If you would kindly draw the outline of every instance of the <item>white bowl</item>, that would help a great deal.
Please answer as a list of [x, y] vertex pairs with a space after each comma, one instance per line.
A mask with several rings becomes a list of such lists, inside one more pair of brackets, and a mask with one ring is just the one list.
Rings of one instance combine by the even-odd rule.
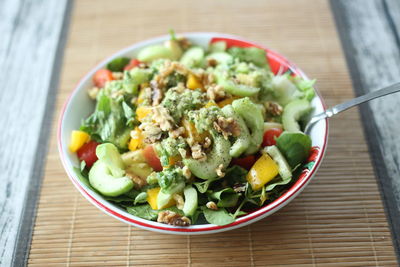
[[[316, 163], [309, 169], [304, 170], [296, 182], [280, 197], [273, 202], [257, 210], [237, 219], [233, 223], [223, 226], [219, 226], [210, 224], [192, 225], [188, 227], [180, 227], [168, 225], [143, 219], [130, 214], [121, 208], [106, 200], [100, 195], [81, 182], [72, 168], [79, 167], [79, 162], [75, 153], [71, 153], [68, 148], [71, 131], [79, 128], [81, 121], [93, 112], [95, 104], [87, 95], [87, 89], [92, 86], [92, 76], [99, 69], [104, 68], [107, 63], [115, 58], [123, 56], [131, 57], [135, 57], [140, 49], [149, 45], [158, 44], [170, 38], [166, 35], [135, 44], [116, 53], [99, 64], [83, 77], [71, 94], [64, 106], [59, 120], [58, 131], [58, 146], [61, 159], [64, 167], [72, 182], [85, 198], [98, 208], [107, 214], [123, 222], [145, 229], [163, 233], [188, 235], [193, 234], [208, 234], [230, 230], [245, 226], [268, 216], [274, 213], [286, 205], [292, 200], [304, 189], [316, 172], [322, 161], [326, 149], [328, 136], [328, 124], [327, 120], [322, 120], [315, 125], [310, 133], [314, 150], [310, 159]], [[194, 43], [206, 47], [211, 41], [224, 40], [229, 44], [239, 46], [256, 46], [267, 50], [268, 57], [272, 70], [276, 72], [280, 69], [289, 69], [297, 75], [307, 78], [305, 74], [293, 64], [277, 53], [259, 45], [246, 41], [239, 37], [224, 34], [203, 32], [199, 33], [188, 33], [182, 34]], [[317, 96], [313, 99], [312, 104], [315, 113], [319, 113], [325, 110], [325, 106], [323, 101], [317, 91]]]

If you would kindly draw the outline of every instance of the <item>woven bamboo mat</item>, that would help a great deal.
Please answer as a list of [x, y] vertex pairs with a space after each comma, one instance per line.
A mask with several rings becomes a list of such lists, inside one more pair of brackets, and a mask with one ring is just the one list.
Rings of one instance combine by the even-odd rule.
[[[310, 266], [397, 266], [392, 242], [357, 110], [352, 110], [330, 120], [330, 136], [327, 155], [316, 177], [300, 196], [279, 212], [250, 226], [224, 233], [204, 236], [173, 236], [145, 231], [122, 223], [104, 214], [86, 201], [71, 184], [61, 165], [56, 146], [56, 121], [54, 124], [29, 259], [29, 266], [111, 266], [150, 265], [167, 266], [279, 266], [283, 265]], [[295, 62], [311, 77], [318, 79], [318, 87], [329, 106], [353, 96], [351, 84], [328, 3], [320, 0], [274, 1], [231, 1], [227, 0], [177, 1], [98, 1], [80, 0], [75, 1], [57, 105], [57, 118], [62, 105], [78, 81], [89, 69], [103, 58], [124, 47], [141, 40], [166, 33], [169, 28], [174, 28], [177, 32], [200, 31], [212, 31], [235, 34], [265, 45], [280, 52]]]

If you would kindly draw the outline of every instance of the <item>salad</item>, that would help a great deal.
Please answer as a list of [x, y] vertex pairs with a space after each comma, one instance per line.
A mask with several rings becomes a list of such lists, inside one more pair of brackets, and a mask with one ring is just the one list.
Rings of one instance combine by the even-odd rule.
[[134, 58], [120, 57], [113, 60], [93, 75], [93, 87], [88, 90], [88, 95], [96, 104], [93, 113], [83, 120], [79, 130], [72, 131], [69, 150], [76, 154], [82, 165], [76, 171], [80, 180], [107, 200], [117, 205], [129, 213], [142, 218], [176, 226], [185, 226], [204, 223], [224, 225], [234, 222], [236, 218], [273, 201], [285, 192], [296, 180], [303, 169], [311, 149], [311, 138], [301, 131], [302, 119], [312, 111], [310, 102], [314, 96], [313, 82], [289, 73], [271, 73], [265, 50], [254, 47], [229, 47], [225, 41], [212, 42], [206, 49], [195, 44], [183, 37], [178, 38], [172, 33], [170, 39], [163, 44], [144, 47]]

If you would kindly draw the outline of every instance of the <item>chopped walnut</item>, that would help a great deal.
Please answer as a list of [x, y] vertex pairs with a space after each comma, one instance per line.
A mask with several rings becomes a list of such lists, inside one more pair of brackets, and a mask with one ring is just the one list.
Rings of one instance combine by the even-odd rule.
[[275, 102], [266, 102], [264, 105], [266, 109], [266, 112], [272, 115], [273, 116], [278, 116], [282, 114], [283, 110], [282, 106]]
[[219, 178], [220, 177], [224, 177], [225, 175], [226, 174], [222, 171], [224, 167], [223, 164], [221, 164], [215, 169], [217, 170], [215, 170]]
[[184, 127], [180, 127], [174, 130], [170, 130], [169, 133], [169, 137], [173, 138], [174, 139], [178, 138], [180, 136], [185, 132], [185, 128]]
[[131, 179], [134, 183], [135, 184], [135, 188], [138, 189], [142, 188], [142, 187], [147, 185], [147, 183], [146, 179], [141, 178], [141, 177], [134, 174], [128, 171], [127, 170], [126, 175], [127, 177]]
[[123, 78], [123, 72], [112, 72], [112, 76], [114, 80], [119, 80]]
[[165, 61], [164, 65], [160, 71], [153, 79], [154, 81], [158, 83], [159, 87], [164, 87], [166, 83], [166, 79], [164, 79], [175, 71], [181, 74], [186, 76], [189, 72], [189, 70], [183, 65], [176, 61], [172, 62], [168, 60], [166, 61]]
[[176, 226], [189, 226], [191, 222], [190, 219], [184, 216], [178, 214], [174, 212], [167, 210], [166, 211], [162, 211], [158, 213], [157, 223], [158, 222], [168, 224]]
[[160, 129], [163, 131], [168, 131], [172, 129], [173, 127], [174, 120], [173, 119], [166, 108], [162, 106], [157, 106], [152, 109], [152, 119], [154, 120], [155, 124], [159, 125]]
[[234, 191], [238, 193], [243, 192], [245, 192], [246, 187], [245, 184], [234, 184], [233, 187]]
[[195, 159], [202, 160], [206, 160], [207, 156], [204, 152], [203, 152], [201, 144], [195, 143], [192, 147], [191, 145], [192, 154], [192, 158]]
[[217, 60], [213, 59], [215, 58], [210, 58], [208, 59], [207, 60], [207, 65], [211, 67], [215, 67], [218, 63]]
[[163, 96], [163, 94], [162, 90], [158, 87], [158, 83], [155, 81], [151, 81], [150, 84], [151, 90], [152, 88], [151, 94], [152, 106], [156, 106], [160, 104], [162, 100]]
[[176, 203], [176, 207], [181, 210], [182, 210], [185, 202], [183, 198], [180, 194], [173, 194], [173, 199], [174, 199]]
[[188, 49], [192, 44], [191, 43], [187, 38], [183, 37], [182, 37], [177, 40], [181, 48], [184, 50]]
[[216, 121], [214, 121], [213, 125], [215, 130], [223, 135], [226, 140], [229, 136], [233, 136], [236, 137], [240, 135], [240, 129], [239, 125], [235, 119], [231, 118], [225, 118], [221, 116], [219, 116]]
[[218, 210], [218, 207], [216, 203], [212, 201], [210, 201], [206, 203], [206, 207], [209, 209], [214, 210]]
[[148, 144], [150, 144], [154, 143], [161, 138], [162, 132], [161, 128], [153, 123], [151, 122], [143, 122], [139, 127], [140, 130], [142, 130], [142, 134], [144, 138], [144, 142]]
[[98, 94], [100, 90], [98, 87], [94, 87], [89, 89], [88, 90], [88, 94], [90, 98], [95, 100], [96, 99]]
[[226, 94], [222, 86], [218, 85], [211, 85], [207, 87], [207, 96], [210, 100], [214, 100], [216, 101], [221, 99], [225, 97], [226, 95]]
[[257, 86], [256, 81], [251, 75], [247, 74], [240, 73], [236, 75], [235, 80], [237, 83], [242, 84], [249, 86], [253, 86], [253, 87]]
[[209, 137], [205, 137], [205, 140], [203, 146], [205, 149], [209, 148], [211, 145], [211, 139]]
[[191, 173], [190, 169], [186, 166], [185, 165], [182, 169], [182, 172], [185, 177], [185, 178], [190, 179], [191, 177]]

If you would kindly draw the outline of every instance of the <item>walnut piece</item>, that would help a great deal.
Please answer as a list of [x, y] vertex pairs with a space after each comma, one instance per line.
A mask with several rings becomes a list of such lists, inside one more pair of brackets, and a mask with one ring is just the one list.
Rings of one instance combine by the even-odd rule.
[[179, 194], [173, 194], [173, 199], [174, 199], [176, 203], [176, 207], [181, 210], [183, 209], [185, 201], [184, 201], [183, 197]]
[[240, 135], [240, 128], [237, 122], [232, 118], [225, 118], [221, 116], [219, 116], [216, 121], [214, 121], [213, 125], [215, 130], [223, 135], [226, 140], [229, 136], [233, 136], [236, 137]]
[[140, 124], [139, 129], [142, 130], [142, 134], [144, 138], [144, 142], [148, 144], [152, 144], [154, 143], [161, 138], [162, 132], [161, 128], [157, 125], [151, 122], [142, 122], [144, 123]]
[[184, 131], [185, 133], [185, 129], [184, 127], [180, 127], [174, 130], [170, 130], [169, 133], [169, 137], [174, 138], [172, 139], [176, 139], [180, 136], [183, 135]]
[[210, 201], [206, 203], [206, 207], [209, 209], [214, 210], [218, 210], [218, 207], [215, 202], [211, 201]]
[[191, 177], [191, 173], [190, 169], [186, 166], [185, 165], [182, 169], [182, 172], [186, 179], [190, 179]]
[[147, 185], [147, 183], [146, 179], [144, 179], [128, 171], [126, 172], [126, 176], [132, 180], [135, 184], [135, 188], [138, 189], [139, 189]]
[[94, 100], [96, 99], [98, 94], [100, 90], [98, 87], [94, 87], [89, 89], [88, 90], [88, 94], [90, 98]]
[[216, 168], [216, 172], [219, 178], [220, 177], [224, 177], [225, 175], [224, 171], [223, 173], [223, 168], [224, 168], [223, 164], [221, 164]]
[[114, 80], [119, 80], [123, 78], [123, 72], [112, 72], [112, 76]]
[[174, 212], [167, 210], [166, 211], [162, 211], [158, 213], [157, 223], [158, 222], [168, 224], [176, 226], [189, 226], [191, 222], [190, 219], [184, 216], [178, 214]]
[[172, 129], [173, 127], [174, 120], [173, 119], [166, 108], [162, 106], [157, 106], [152, 109], [152, 118], [157, 125], [159, 125], [160, 129], [163, 131], [168, 131]]
[[191, 145], [192, 154], [192, 158], [195, 159], [202, 160], [206, 160], [207, 156], [202, 149], [202, 146], [200, 144], [196, 143], [192, 146]]
[[210, 100], [214, 100], [217, 101], [225, 97], [226, 95], [226, 94], [223, 88], [219, 85], [216, 85], [214, 84], [207, 87], [207, 96]]
[[283, 110], [282, 106], [275, 102], [266, 102], [264, 105], [266, 109], [266, 112], [272, 115], [273, 116], [278, 116], [282, 114]]

